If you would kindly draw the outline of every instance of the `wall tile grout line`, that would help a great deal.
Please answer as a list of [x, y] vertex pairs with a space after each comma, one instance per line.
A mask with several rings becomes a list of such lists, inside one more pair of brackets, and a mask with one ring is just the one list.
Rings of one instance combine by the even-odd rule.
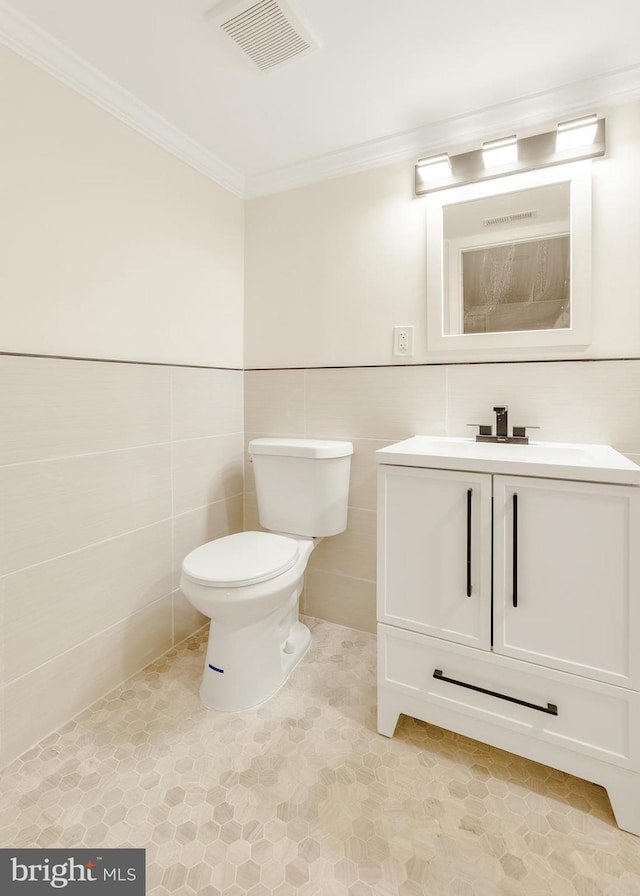
[[346, 364], [299, 366], [245, 367], [194, 365], [175, 362], [148, 361], [129, 359], [119, 359], [38, 353], [14, 352], [0, 351], [0, 357], [45, 359], [103, 364], [117, 364], [205, 371], [227, 371], [243, 373], [254, 373], [280, 371], [295, 371], [397, 369], [449, 366], [483, 366], [541, 364], [555, 364], [572, 363], [581, 364], [615, 362], [631, 362], [640, 361], [640, 355], [594, 357], [594, 358], [579, 357], [541, 358], [478, 360], [460, 360], [450, 359], [397, 364], [391, 363], [363, 364], [350, 365]]
[[146, 525], [132, 529], [128, 529], [117, 534], [87, 544], [75, 549], [37, 562], [2, 574], [0, 578], [4, 579], [54, 562], [94, 548], [164, 524], [170, 524], [175, 520], [187, 516], [192, 513], [230, 501], [243, 496], [244, 492], [236, 492], [219, 500], [196, 506], [172, 516], [167, 516]]
[[640, 360], [640, 356], [629, 355], [622, 357], [613, 356], [588, 358], [584, 357], [537, 358], [478, 360], [460, 360], [450, 359], [396, 364], [392, 363], [360, 364], [349, 365], [345, 364], [327, 365], [256, 367], [249, 367], [243, 368], [243, 373], [268, 373], [278, 371], [308, 371], [345, 370], [406, 369], [440, 367], [493, 366], [538, 364], [545, 365], [574, 363], [578, 364], [628, 362], [636, 362]]
[[354, 575], [340, 571], [340, 572], [321, 566], [317, 566], [310, 563], [308, 567], [310, 569], [330, 575], [351, 580], [374, 585], [376, 584], [376, 579], [370, 579]]
[[168, 516], [146, 525], [132, 529], [126, 530], [117, 534], [90, 543], [74, 549], [37, 562], [11, 571], [3, 574], [3, 577], [8, 578], [55, 562], [90, 550], [95, 548], [165, 524], [170, 524], [172, 521], [172, 517]]
[[173, 443], [169, 440], [146, 443], [139, 445], [128, 446], [117, 448], [112, 448], [100, 451], [92, 451], [80, 453], [59, 455], [37, 458], [31, 460], [9, 463], [0, 463], [0, 468], [5, 469], [38, 464], [57, 463], [76, 460], [89, 457], [97, 457], [109, 455], [120, 454], [131, 451], [139, 451], [162, 447], [170, 447]]
[[106, 364], [118, 364], [181, 369], [231, 371], [243, 372], [245, 368], [228, 366], [216, 366], [185, 364], [174, 362], [146, 361], [142, 360], [76, 356], [72, 355], [60, 355], [44, 353], [33, 353], [0, 351], [0, 358], [6, 357], [44, 359]]
[[[3, 683], [3, 687], [8, 687], [18, 682], [37, 671], [67, 655], [79, 648], [103, 636], [125, 622], [148, 611], [151, 608], [172, 597], [172, 590], [169, 591], [142, 607], [134, 611], [127, 616], [112, 623], [99, 631], [85, 638], [46, 660], [45, 662], [33, 667], [10, 680]], [[145, 665], [154, 660], [149, 660]]]

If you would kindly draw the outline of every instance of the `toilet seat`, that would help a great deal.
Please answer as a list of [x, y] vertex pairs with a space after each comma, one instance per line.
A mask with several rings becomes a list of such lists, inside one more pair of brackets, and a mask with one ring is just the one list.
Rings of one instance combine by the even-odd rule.
[[234, 588], [255, 584], [274, 578], [290, 569], [298, 558], [298, 544], [295, 539], [266, 532], [243, 532], [219, 538], [201, 546], [190, 553], [183, 562], [182, 569], [184, 574], [193, 581], [206, 586]]

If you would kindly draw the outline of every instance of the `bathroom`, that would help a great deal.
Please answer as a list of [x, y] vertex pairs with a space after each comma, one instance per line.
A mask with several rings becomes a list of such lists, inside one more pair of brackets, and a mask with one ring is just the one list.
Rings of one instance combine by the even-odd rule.
[[[36, 16], [37, 2], [2, 4], [2, 197], [3, 290], [0, 335], [0, 686], [1, 848], [145, 847], [149, 894], [425, 893], [634, 893], [640, 889], [640, 840], [617, 829], [606, 792], [598, 786], [405, 717], [391, 741], [375, 733], [377, 450], [414, 434], [468, 436], [468, 423], [492, 423], [494, 404], [509, 405], [510, 423], [537, 426], [536, 440], [608, 444], [640, 464], [640, 201], [640, 78], [635, 58], [622, 56], [533, 100], [487, 100], [447, 128], [419, 133], [415, 148], [383, 143], [375, 165], [367, 153], [323, 156], [324, 165], [291, 165], [277, 175], [248, 177], [246, 190], [232, 171], [152, 121], [117, 99], [113, 82], [84, 86], [77, 56], [56, 68], [55, 24], [41, 19], [40, 44], [27, 40], [19, 14]], [[525, 122], [532, 133], [594, 109], [607, 120], [607, 155], [592, 162], [592, 334], [588, 346], [474, 355], [430, 350], [427, 344], [426, 200], [414, 197], [414, 165], [421, 153], [472, 148]], [[309, 558], [300, 610], [312, 623], [313, 647], [278, 697], [247, 716], [207, 717], [197, 701], [205, 621], [179, 591], [181, 560], [199, 544], [259, 525], [248, 441], [262, 437], [345, 439], [353, 444], [347, 530], [320, 543]], [[393, 356], [392, 332], [395, 326], [414, 326], [413, 355]], [[155, 802], [126, 801], [136, 773]]]

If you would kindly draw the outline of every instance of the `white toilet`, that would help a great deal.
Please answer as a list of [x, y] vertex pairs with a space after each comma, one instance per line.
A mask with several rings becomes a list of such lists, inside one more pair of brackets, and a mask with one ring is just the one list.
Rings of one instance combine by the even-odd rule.
[[212, 620], [200, 697], [208, 708], [225, 711], [239, 711], [263, 703], [280, 688], [308, 648], [311, 638], [309, 629], [298, 620], [298, 602], [310, 553], [323, 536], [339, 534], [346, 528], [348, 491], [352, 443], [344, 441], [263, 438], [250, 441], [248, 450], [253, 464], [260, 524], [271, 532], [241, 532], [204, 544], [189, 554], [182, 563], [181, 590], [194, 606]]

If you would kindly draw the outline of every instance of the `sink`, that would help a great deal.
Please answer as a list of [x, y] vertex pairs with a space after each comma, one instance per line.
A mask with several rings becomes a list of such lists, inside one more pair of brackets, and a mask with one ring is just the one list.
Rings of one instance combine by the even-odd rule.
[[415, 436], [376, 451], [378, 463], [445, 469], [582, 480], [634, 485], [640, 485], [640, 467], [608, 445], [543, 442], [530, 442], [526, 444], [477, 442], [469, 438], [426, 436]]

